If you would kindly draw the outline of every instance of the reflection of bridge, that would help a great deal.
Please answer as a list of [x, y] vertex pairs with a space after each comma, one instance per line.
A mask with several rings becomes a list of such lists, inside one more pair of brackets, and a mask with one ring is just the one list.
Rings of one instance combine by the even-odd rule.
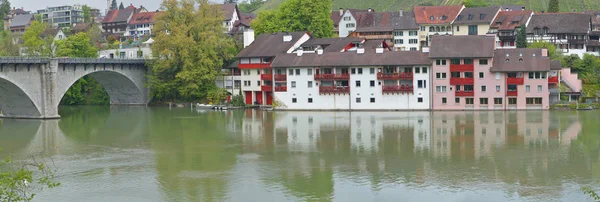
[[148, 101], [148, 90], [145, 86], [147, 69], [144, 60], [85, 59], [69, 58], [54, 59], [40, 58], [0, 58], [0, 107], [3, 117], [14, 118], [29, 118], [46, 119], [59, 118], [58, 111], [58, 104], [69, 88], [78, 80], [84, 76], [89, 75], [98, 81], [104, 88], [110, 97], [111, 104], [138, 105], [145, 105]]

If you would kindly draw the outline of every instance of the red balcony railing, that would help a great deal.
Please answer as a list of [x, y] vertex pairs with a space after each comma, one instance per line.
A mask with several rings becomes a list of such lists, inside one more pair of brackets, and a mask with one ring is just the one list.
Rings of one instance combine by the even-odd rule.
[[275, 92], [287, 92], [287, 86], [275, 86]]
[[390, 73], [385, 73], [379, 72], [377, 75], [377, 79], [380, 80], [412, 80], [413, 78], [413, 73], [411, 72]]
[[261, 91], [266, 92], [271, 92], [272, 90], [272, 86], [261, 86]]
[[558, 76], [551, 76], [549, 77], [548, 78], [548, 83], [551, 84], [557, 84], [558, 82]]
[[412, 90], [414, 90], [413, 86], [407, 85], [402, 85], [398, 86], [382, 86], [382, 92], [385, 93], [411, 93], [415, 92]]
[[518, 96], [518, 91], [514, 90], [516, 91], [506, 91], [506, 96]]
[[315, 74], [314, 76], [314, 80], [348, 80], [350, 77], [350, 75], [348, 74]]
[[510, 78], [510, 77], [506, 79], [507, 84], [519, 85], [523, 85], [524, 83], [524, 78], [520, 77], [522, 78]]
[[267, 80], [271, 81], [273, 77], [272, 74], [261, 74], [261, 80]]
[[286, 81], [287, 79], [287, 75], [285, 74], [275, 74], [274, 77], [275, 81]]
[[451, 64], [450, 67], [450, 71], [453, 72], [473, 72], [474, 70], [474, 65], [472, 64]]
[[319, 89], [320, 94], [331, 93], [348, 93], [350, 92], [350, 88], [349, 87], [345, 87], [327, 86], [320, 86]]
[[455, 94], [456, 97], [470, 97], [474, 96], [474, 92], [472, 91], [456, 91]]
[[473, 85], [474, 83], [474, 78], [450, 78], [450, 84], [453, 85]]

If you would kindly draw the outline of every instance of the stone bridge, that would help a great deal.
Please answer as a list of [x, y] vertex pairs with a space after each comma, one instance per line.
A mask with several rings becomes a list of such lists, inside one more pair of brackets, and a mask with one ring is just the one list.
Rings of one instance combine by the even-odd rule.
[[111, 105], [145, 105], [149, 102], [148, 95], [149, 91], [146, 86], [146, 80], [147, 68], [144, 60], [102, 59], [64, 58], [51, 59], [47, 58], [0, 58], [0, 116], [7, 118], [59, 119], [58, 105], [69, 88], [79, 79], [87, 75], [91, 76], [102, 85], [110, 97]]

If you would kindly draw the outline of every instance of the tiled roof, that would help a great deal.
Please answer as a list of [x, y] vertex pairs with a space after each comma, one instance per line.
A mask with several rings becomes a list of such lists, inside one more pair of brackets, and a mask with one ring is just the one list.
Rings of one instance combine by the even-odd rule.
[[565, 33], [582, 34], [587, 33], [590, 29], [590, 23], [591, 17], [589, 14], [577, 13], [547, 13], [545, 14], [534, 14], [531, 19], [529, 24], [527, 27], [527, 33], [534, 33], [534, 29], [539, 29], [548, 28], [548, 33], [554, 34], [557, 33]]
[[157, 12], [145, 12], [141, 13], [134, 13], [129, 22], [130, 25], [143, 24], [150, 24], [154, 23], [154, 22]]
[[270, 57], [275, 56], [278, 54], [286, 52], [289, 49], [306, 33], [304, 32], [291, 32], [292, 40], [288, 42], [283, 42], [283, 36], [287, 33], [261, 34], [247, 47], [242, 50], [236, 57]]
[[233, 16], [234, 12], [237, 12], [237, 4], [233, 3], [228, 3], [230, 4], [219, 4], [220, 7], [222, 11], [225, 18], [225, 20], [231, 20]]
[[[499, 30], [513, 30], [518, 27], [522, 24], [525, 24], [530, 17], [533, 13], [533, 11], [529, 10], [520, 10], [516, 11], [501, 11], [497, 16], [492, 22], [492, 23], [489, 28], [495, 28]], [[512, 23], [516, 21], [518, 23]]]
[[128, 22], [130, 16], [134, 13], [134, 10], [128, 9], [121, 9], [119, 10], [109, 10], [103, 20], [103, 23], [116, 23], [123, 22], [127, 23], [127, 20]]
[[600, 25], [600, 11], [588, 11], [587, 14], [588, 12], [591, 16], [592, 25]]
[[321, 67], [344, 66], [373, 66], [396, 65], [431, 65], [431, 62], [425, 53], [413, 51], [386, 51], [382, 53], [375, 53], [375, 50], [365, 50], [364, 54], [357, 54], [357, 52], [325, 52], [320, 55], [315, 53], [305, 54], [298, 56], [295, 54], [279, 54], [275, 59], [271, 65], [271, 67]]
[[495, 41], [495, 37], [481, 36], [469, 35], [471, 36], [443, 36], [432, 36], [432, 39], [429, 56], [432, 58], [492, 58], [494, 55]]
[[521, 5], [502, 5], [500, 6], [503, 11], [516, 11], [525, 10], [525, 6]]
[[59, 28], [49, 28], [45, 30], [41, 33], [41, 37], [48, 37], [46, 36], [55, 37], [57, 35], [60, 30]]
[[461, 4], [456, 6], [415, 6], [413, 10], [415, 14], [416, 24], [444, 24], [452, 22], [456, 17], [459, 13], [463, 7]]
[[18, 15], [14, 16], [14, 17], [10, 24], [10, 27], [18, 27], [27, 25], [30, 21], [34, 19], [34, 15], [32, 14], [21, 14], [23, 15]]
[[499, 11], [501, 7], [477, 7], [473, 8], [464, 8], [456, 18], [453, 24], [462, 24], [483, 23], [487, 23], [487, 24], [491, 23], [493, 19]]
[[356, 32], [371, 32], [382, 31], [405, 30], [418, 30], [419, 26], [416, 24], [413, 12], [403, 12], [402, 15], [398, 12], [360, 12], [356, 14], [357, 18], [357, 27]]
[[493, 65], [490, 69], [490, 72], [520, 72], [543, 71], [549, 71], [551, 66], [549, 57], [542, 56], [542, 49], [518, 48], [520, 49], [500, 49], [495, 52]]
[[77, 25], [72, 28], [71, 27], [71, 32], [74, 34], [81, 32], [86, 32], [90, 27], [90, 23], [78, 23]]
[[301, 45], [304, 46], [314, 46], [319, 45], [323, 47], [324, 48], [323, 52], [340, 52], [346, 47], [350, 44], [354, 42], [361, 42], [364, 40], [360, 38], [350, 37], [345, 37], [343, 38], [312, 38]]
[[[340, 11], [339, 10], [335, 10], [331, 12], [330, 17], [330, 18], [333, 22], [335, 28], [338, 28], [340, 20], [342, 19], [342, 15], [340, 15]], [[366, 12], [369, 10], [353, 9], [347, 9], [342, 11], [344, 13], [348, 11], [354, 18], [358, 18], [357, 15], [357, 13], [362, 12]]]
[[560, 61], [556, 60], [552, 60], [550, 63], [550, 70], [561, 70], [562, 68], [562, 63]]

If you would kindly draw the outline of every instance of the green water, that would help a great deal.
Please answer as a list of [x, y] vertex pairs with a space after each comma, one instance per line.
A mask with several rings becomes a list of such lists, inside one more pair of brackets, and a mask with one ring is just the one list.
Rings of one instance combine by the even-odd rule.
[[122, 201], [126, 202], [149, 201], [338, 201], [342, 202], [383, 201], [590, 201], [580, 190], [581, 186], [590, 186], [599, 191], [600, 114], [596, 111], [464, 112], [263, 112], [254, 110], [221, 112], [192, 110], [188, 108], [102, 107], [60, 108], [62, 119], [46, 121], [32, 120], [0, 120], [0, 157], [12, 156], [16, 159], [25, 159], [28, 153], [41, 152], [52, 157], [58, 171], [56, 180], [62, 183], [60, 187], [41, 191], [33, 201]]

